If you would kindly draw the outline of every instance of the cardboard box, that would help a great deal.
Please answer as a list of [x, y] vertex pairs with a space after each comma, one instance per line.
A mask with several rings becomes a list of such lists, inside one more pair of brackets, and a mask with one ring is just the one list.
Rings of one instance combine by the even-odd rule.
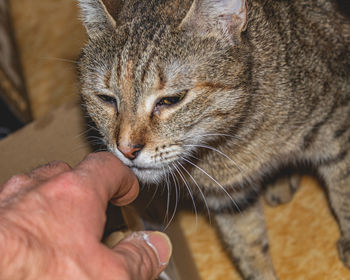
[[[85, 136], [87, 129], [81, 110], [77, 104], [68, 104], [52, 112], [45, 117], [28, 125], [15, 133], [0, 141], [0, 185], [15, 174], [28, 172], [38, 166], [53, 160], [62, 160], [74, 166], [83, 159], [85, 155], [92, 151], [90, 146], [87, 142]], [[199, 279], [195, 266], [185, 239], [181, 230], [178, 224], [175, 220], [166, 231], [173, 243], [174, 250], [172, 259], [166, 271], [167, 275], [161, 279], [172, 280], [194, 280]], [[106, 229], [107, 233], [128, 226], [133, 230], [148, 229], [157, 225], [157, 219], [153, 223], [148, 220], [146, 224], [133, 209], [125, 209], [122, 220], [119, 208], [110, 206], [108, 215], [109, 219]], [[156, 211], [162, 211], [162, 204], [156, 203], [156, 207], [152, 208], [148, 207], [145, 212], [154, 217], [164, 215]], [[145, 199], [141, 196], [138, 201], [142, 203]], [[163, 201], [159, 198], [158, 202]], [[140, 203], [144, 205], [148, 204]]]

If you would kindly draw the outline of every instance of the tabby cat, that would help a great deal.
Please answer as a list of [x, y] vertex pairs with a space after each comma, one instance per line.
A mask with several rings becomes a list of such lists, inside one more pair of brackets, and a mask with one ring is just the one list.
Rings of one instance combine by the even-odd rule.
[[[131, 168], [142, 183], [165, 184], [175, 173], [185, 186], [191, 187], [198, 200], [205, 198], [219, 231], [244, 279], [277, 279], [269, 254], [269, 248], [262, 208], [259, 198], [264, 178], [282, 167], [306, 164], [313, 167], [325, 183], [331, 205], [338, 220], [341, 232], [338, 248], [340, 257], [346, 266], [350, 267], [350, 27], [349, 17], [340, 9], [336, 1], [328, 0], [246, 0], [121, 0], [79, 0], [82, 12], [82, 17], [89, 39], [79, 60], [79, 69], [83, 101], [89, 114], [97, 126], [109, 150]], [[299, 177], [294, 175], [279, 181], [266, 191], [266, 198], [272, 205], [288, 201], [299, 184]]]

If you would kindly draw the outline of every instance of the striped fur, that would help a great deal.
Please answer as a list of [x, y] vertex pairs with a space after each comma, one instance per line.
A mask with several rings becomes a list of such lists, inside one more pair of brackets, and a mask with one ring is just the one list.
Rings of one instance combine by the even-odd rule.
[[[350, 21], [346, 13], [341, 12], [336, 1], [322, 0], [271, 1], [267, 0], [185, 0], [118, 1], [80, 0], [83, 20], [90, 38], [80, 57], [79, 68], [83, 101], [89, 114], [96, 124], [108, 148], [135, 172], [141, 182], [160, 184], [177, 184], [181, 181], [200, 201], [204, 197], [217, 222], [218, 228], [244, 279], [277, 279], [268, 252], [268, 242], [259, 198], [264, 180], [284, 167], [306, 165], [317, 171], [327, 186], [331, 205], [337, 216], [342, 235], [338, 245], [340, 256], [346, 265], [350, 267], [350, 95]], [[276, 180], [281, 184], [266, 191], [266, 199], [272, 204], [288, 201], [298, 187], [299, 175], [288, 175], [288, 181]], [[169, 106], [169, 100], [179, 100]]]

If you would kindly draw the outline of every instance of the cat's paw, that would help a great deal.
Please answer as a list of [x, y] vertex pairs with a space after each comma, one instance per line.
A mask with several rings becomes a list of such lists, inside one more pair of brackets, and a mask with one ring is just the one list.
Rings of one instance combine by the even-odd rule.
[[289, 202], [292, 198], [294, 194], [299, 187], [301, 179], [301, 175], [297, 174], [294, 174], [289, 176], [280, 178], [276, 180], [273, 184], [267, 186], [267, 188], [265, 194], [264, 193], [265, 201], [271, 206], [276, 206]]
[[350, 269], [350, 238], [341, 237], [338, 241], [337, 245], [340, 259], [341, 259], [345, 266]]

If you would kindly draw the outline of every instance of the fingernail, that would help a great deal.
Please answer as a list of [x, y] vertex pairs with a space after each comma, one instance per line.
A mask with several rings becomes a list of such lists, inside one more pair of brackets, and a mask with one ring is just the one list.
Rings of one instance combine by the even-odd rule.
[[167, 265], [169, 261], [172, 254], [172, 245], [170, 240], [168, 236], [165, 234], [161, 232], [147, 232], [146, 236], [144, 236], [145, 241], [156, 253], [158, 257], [159, 263], [162, 267], [163, 266]]

